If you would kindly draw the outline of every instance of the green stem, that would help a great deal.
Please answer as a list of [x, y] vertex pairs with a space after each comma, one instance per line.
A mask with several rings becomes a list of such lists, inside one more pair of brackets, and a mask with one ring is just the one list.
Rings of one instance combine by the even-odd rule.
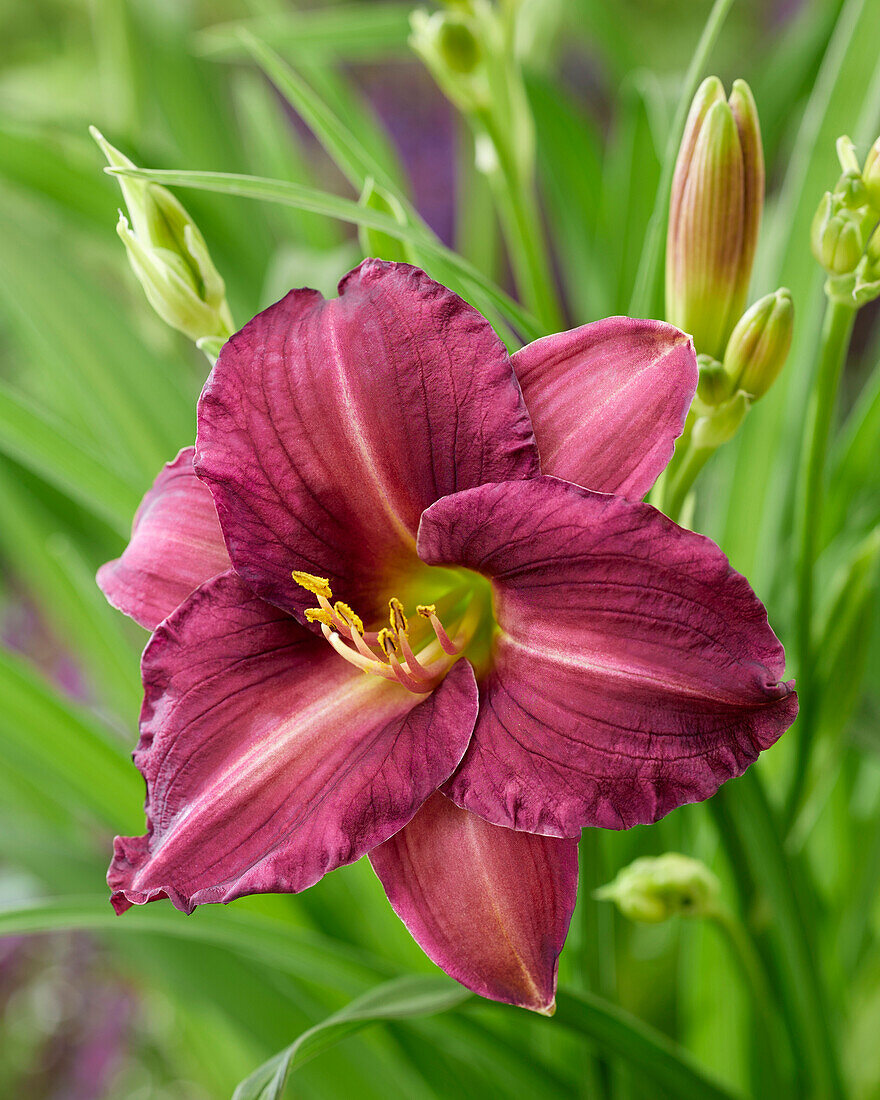
[[687, 71], [667, 142], [663, 166], [647, 231], [628, 312], [633, 317], [652, 315], [655, 290], [658, 286], [663, 255], [663, 238], [667, 215], [669, 196], [678, 149], [692, 100], [708, 57], [717, 39], [723, 24], [733, 4], [733, 0], [715, 0], [714, 4]]
[[681, 459], [673, 475], [665, 486], [663, 508], [669, 518], [678, 521], [688, 495], [699, 473], [714, 452], [713, 448], [695, 447], [688, 441], [683, 449]]
[[[584, 828], [578, 843], [580, 878], [578, 905], [580, 932], [580, 985], [584, 992], [598, 994], [613, 1000], [611, 972], [613, 967], [613, 926], [607, 922], [613, 919], [613, 907], [596, 902], [592, 895], [593, 890], [605, 881], [605, 873], [600, 831], [594, 828]], [[591, 1044], [585, 1052], [585, 1066], [581, 1094], [588, 1100], [604, 1100], [612, 1095], [611, 1078], [611, 1067], [607, 1058]]]
[[856, 313], [854, 306], [833, 299], [828, 302], [823, 322], [816, 373], [808, 410], [802, 455], [798, 516], [797, 602], [795, 616], [795, 630], [800, 708], [797, 726], [800, 736], [794, 773], [786, 804], [785, 822], [789, 826], [796, 817], [805, 788], [817, 725], [816, 658], [812, 634], [814, 611], [815, 566], [818, 555], [825, 489], [825, 466], [840, 377], [847, 353]]
[[747, 903], [755, 887], [760, 892], [764, 909], [772, 915], [772, 944], [764, 957], [768, 970], [775, 975], [774, 988], [778, 990], [804, 1088], [801, 1095], [819, 1100], [844, 1100], [828, 996], [818, 968], [813, 919], [819, 906], [801, 863], [784, 850], [775, 815], [754, 766], [741, 778], [723, 786], [708, 804], [717, 819], [719, 837], [727, 851], [736, 872], [743, 903]]
[[498, 158], [498, 166], [489, 176], [520, 297], [526, 306], [550, 332], [560, 331], [564, 326], [555, 286], [533, 177], [524, 178], [523, 173], [517, 166], [501, 128], [489, 109], [476, 113], [476, 118], [491, 141]]
[[753, 1004], [757, 1046], [761, 1054], [760, 1064], [756, 1069], [755, 1079], [762, 1093], [776, 1100], [790, 1092], [781, 1070], [783, 1054], [787, 1047], [787, 1040], [775, 1007], [775, 999], [760, 956], [751, 937], [742, 922], [729, 910], [721, 909], [712, 915], [712, 919], [725, 935], [745, 979]]

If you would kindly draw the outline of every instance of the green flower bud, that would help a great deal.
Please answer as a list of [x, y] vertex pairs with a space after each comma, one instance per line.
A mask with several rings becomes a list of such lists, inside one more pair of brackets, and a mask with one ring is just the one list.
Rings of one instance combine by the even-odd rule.
[[411, 12], [410, 20], [411, 28], [410, 45], [422, 59], [445, 94], [459, 109], [467, 113], [487, 107], [489, 99], [488, 81], [482, 64], [483, 50], [476, 24], [467, 10], [453, 11], [437, 11], [430, 15], [421, 9]]
[[443, 21], [438, 34], [437, 48], [445, 63], [451, 71], [463, 74], [473, 73], [481, 59], [482, 53], [480, 44], [468, 23], [463, 17], [450, 15]]
[[747, 310], [734, 329], [725, 352], [723, 367], [735, 390], [742, 390], [754, 400], [764, 395], [775, 380], [784, 365], [790, 349], [793, 329], [793, 303], [789, 289], [782, 288], [756, 302]]
[[[208, 350], [225, 342], [234, 328], [226, 298], [224, 281], [214, 265], [203, 237], [185, 208], [168, 190], [152, 182], [127, 176], [117, 176], [129, 215], [120, 214], [117, 231], [125, 246], [130, 264], [154, 310], [165, 322]], [[90, 132], [105, 154], [111, 168], [134, 168], [134, 164], [92, 127]]]
[[868, 153], [866, 158], [862, 176], [868, 195], [868, 200], [876, 213], [880, 214], [880, 137], [874, 143]]
[[834, 190], [834, 198], [840, 207], [855, 211], [862, 210], [868, 203], [868, 191], [860, 172], [856, 170], [845, 172], [840, 178]]
[[831, 192], [825, 192], [813, 220], [811, 230], [811, 243], [813, 254], [822, 267], [831, 275], [843, 275], [854, 271], [860, 260], [864, 249], [863, 219], [860, 214], [843, 206]]
[[836, 146], [836, 150], [841, 169], [844, 174], [854, 173], [859, 176], [860, 170], [855, 145], [848, 136], [844, 135], [837, 139]]
[[721, 363], [709, 356], [700, 354], [697, 358], [699, 370], [695, 409], [699, 413], [708, 413], [714, 408], [726, 402], [732, 395], [735, 389]]
[[737, 80], [727, 101], [719, 79], [711, 77], [702, 83], [692, 104], [675, 167], [671, 196], [666, 261], [666, 319], [693, 335], [697, 351], [720, 359], [731, 330], [745, 305], [763, 206], [764, 164], [757, 111], [747, 83]]
[[641, 857], [621, 870], [612, 882], [595, 891], [594, 898], [614, 901], [623, 915], [631, 920], [650, 923], [659, 923], [677, 915], [689, 917], [712, 917], [717, 915], [720, 892], [720, 881], [702, 862], [678, 853], [667, 853], [658, 857]]
[[734, 396], [705, 415], [699, 416], [694, 422], [691, 434], [691, 444], [697, 450], [713, 450], [732, 439], [741, 425], [750, 407], [749, 395], [740, 390]]

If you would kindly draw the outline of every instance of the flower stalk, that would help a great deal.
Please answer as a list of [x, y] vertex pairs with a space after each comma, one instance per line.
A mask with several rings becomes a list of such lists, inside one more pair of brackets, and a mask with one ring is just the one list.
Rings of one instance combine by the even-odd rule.
[[517, 5], [493, 5], [484, 0], [474, 0], [431, 14], [419, 9], [412, 14], [410, 44], [429, 70], [443, 92], [464, 116], [474, 133], [476, 164], [490, 182], [520, 296], [549, 332], [560, 328], [562, 321], [535, 184], [535, 145], [534, 126], [516, 51]]
[[800, 742], [786, 804], [785, 823], [790, 829], [798, 814], [806, 786], [819, 721], [818, 660], [813, 633], [815, 605], [815, 573], [825, 495], [825, 468], [840, 381], [858, 308], [880, 295], [880, 207], [876, 190], [878, 142], [872, 147], [861, 169], [851, 140], [843, 135], [836, 144], [842, 173], [833, 191], [824, 194], [813, 220], [811, 238], [813, 254], [828, 275], [825, 285], [826, 302], [813, 390], [811, 394], [802, 449], [798, 515], [797, 599], [795, 617], [795, 638], [802, 698], [799, 722]]

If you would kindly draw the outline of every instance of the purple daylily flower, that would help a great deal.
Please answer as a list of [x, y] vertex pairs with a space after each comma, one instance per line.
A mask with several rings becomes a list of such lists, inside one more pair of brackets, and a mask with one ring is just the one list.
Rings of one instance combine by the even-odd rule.
[[626, 828], [707, 796], [744, 769], [792, 723], [797, 705], [792, 685], [779, 682], [785, 658], [760, 602], [712, 541], [680, 528], [640, 500], [669, 459], [697, 384], [690, 339], [662, 322], [614, 318], [540, 340], [510, 357], [484, 317], [416, 268], [370, 260], [344, 278], [334, 301], [302, 289], [262, 312], [226, 344], [199, 401], [197, 441], [160, 474], [135, 519], [132, 541], [120, 559], [103, 567], [98, 579], [109, 600], [154, 632], [143, 657], [145, 696], [136, 762], [147, 780], [147, 836], [118, 839], [108, 878], [117, 911], [166, 896], [182, 910], [255, 892], [303, 890], [334, 868], [368, 854], [392, 904], [429, 956], [463, 984], [488, 997], [551, 1012], [558, 960], [576, 898], [578, 833], [583, 826]]

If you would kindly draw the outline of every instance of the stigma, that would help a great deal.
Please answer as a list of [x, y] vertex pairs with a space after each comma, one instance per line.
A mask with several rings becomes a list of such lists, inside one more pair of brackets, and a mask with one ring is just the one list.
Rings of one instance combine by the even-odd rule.
[[466, 610], [450, 635], [437, 616], [435, 605], [417, 605], [416, 614], [430, 624], [434, 635], [415, 652], [404, 604], [394, 596], [389, 601], [388, 624], [377, 631], [366, 631], [362, 620], [349, 605], [339, 600], [333, 602], [333, 595], [328, 579], [293, 570], [292, 579], [316, 597], [319, 606], [305, 610], [306, 621], [319, 624], [324, 637], [337, 653], [351, 664], [365, 672], [399, 683], [413, 693], [426, 694], [434, 690], [463, 652], [477, 625], [477, 618]]

